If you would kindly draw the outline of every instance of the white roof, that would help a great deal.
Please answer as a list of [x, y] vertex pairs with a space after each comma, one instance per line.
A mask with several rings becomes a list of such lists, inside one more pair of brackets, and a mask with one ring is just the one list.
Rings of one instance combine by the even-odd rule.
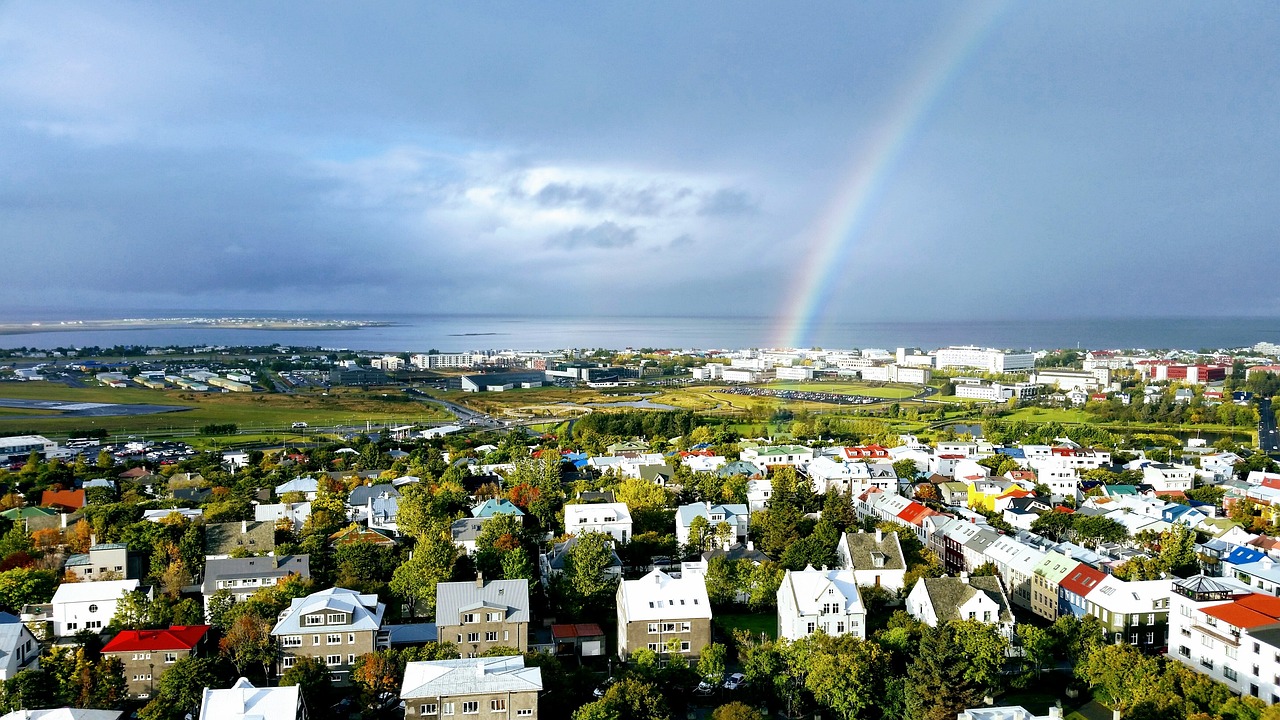
[[52, 604], [98, 601], [112, 601], [120, 599], [125, 593], [137, 590], [140, 586], [140, 581], [136, 579], [124, 580], [66, 583], [59, 585], [52, 599]]
[[400, 697], [404, 699], [514, 692], [541, 692], [543, 688], [540, 667], [526, 668], [524, 664], [524, 656], [512, 656], [432, 661], [411, 662], [406, 665]]
[[[843, 610], [845, 614], [862, 612], [864, 608], [853, 571], [845, 569], [829, 570], [817, 570], [810, 566], [801, 571], [787, 571], [783, 577], [782, 592], [791, 592], [796, 601], [795, 605], [800, 615], [815, 615], [820, 613], [824, 605], [831, 603], [837, 596], [843, 596]], [[827, 593], [828, 589], [834, 589], [836, 593]]]
[[574, 524], [578, 523], [580, 518], [585, 518], [586, 523], [623, 522], [632, 522], [628, 506], [624, 503], [594, 503], [592, 504], [568, 504], [563, 506], [565, 515], [564, 523], [567, 530], [572, 530]]
[[639, 621], [678, 618], [711, 618], [712, 614], [703, 576], [694, 576], [677, 579], [655, 569], [641, 579], [622, 582], [618, 601], [626, 610], [626, 616], [629, 621]]
[[1101, 606], [1111, 612], [1122, 613], [1150, 613], [1154, 611], [1154, 604], [1156, 600], [1169, 598], [1172, 590], [1171, 580], [1127, 581], [1120, 580], [1111, 575], [1106, 575], [1086, 596], [1087, 600]]
[[300, 703], [299, 686], [256, 688], [243, 676], [229, 689], [204, 689], [201, 704], [199, 720], [289, 720], [296, 717]]
[[123, 711], [113, 710], [70, 708], [60, 708], [28, 710], [16, 710], [0, 717], [0, 720], [119, 720]]

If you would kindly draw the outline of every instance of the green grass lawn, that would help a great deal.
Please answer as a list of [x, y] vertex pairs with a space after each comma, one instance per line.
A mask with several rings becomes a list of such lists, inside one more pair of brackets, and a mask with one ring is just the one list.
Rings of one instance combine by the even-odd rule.
[[722, 613], [715, 616], [713, 621], [716, 627], [726, 634], [730, 634], [736, 630], [745, 630], [756, 636], [763, 633], [772, 639], [776, 637], [777, 631], [777, 614], [728, 614]]
[[1036, 423], [1056, 422], [1061, 423], [1086, 423], [1091, 422], [1090, 416], [1081, 409], [1024, 407], [1016, 410], [1006, 416], [1000, 417], [1001, 421], [1011, 422], [1019, 420]]
[[910, 398], [922, 391], [922, 387], [909, 385], [865, 382], [793, 382], [775, 381], [764, 386], [773, 389], [779, 389], [859, 395], [889, 399], [899, 399]]

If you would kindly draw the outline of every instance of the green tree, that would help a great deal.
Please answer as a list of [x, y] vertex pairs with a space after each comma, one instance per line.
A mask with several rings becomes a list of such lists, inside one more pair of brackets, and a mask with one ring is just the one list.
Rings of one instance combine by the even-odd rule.
[[1185, 526], [1177, 525], [1161, 534], [1159, 559], [1169, 572], [1179, 577], [1187, 577], [1199, 572], [1199, 564], [1195, 549], [1196, 537], [1195, 532]]
[[266, 679], [276, 656], [276, 648], [271, 635], [271, 624], [264, 620], [249, 614], [242, 614], [234, 620], [225, 633], [219, 644], [221, 654], [234, 666], [239, 674], [245, 675], [248, 667], [252, 665], [259, 665], [263, 669], [262, 679]]
[[698, 675], [703, 679], [718, 686], [725, 676], [727, 650], [726, 646], [718, 643], [710, 643], [705, 646], [700, 654], [697, 669]]
[[595, 615], [601, 614], [611, 606], [617, 589], [617, 579], [609, 574], [608, 569], [612, 566], [614, 553], [611, 536], [605, 533], [591, 532], [577, 536], [574, 543], [566, 553], [563, 573], [554, 579], [553, 586], [562, 604], [571, 616], [584, 612]]
[[804, 683], [816, 699], [839, 716], [849, 720], [861, 717], [870, 709], [876, 706], [879, 699], [882, 695], [881, 676], [876, 670], [883, 664], [885, 657], [879, 646], [872, 642], [855, 642], [853, 647], [834, 652], [817, 651], [810, 657]]
[[182, 720], [189, 712], [193, 717], [198, 714], [203, 688], [220, 686], [222, 679], [217, 671], [216, 662], [211, 658], [189, 657], [178, 660], [166, 669], [156, 684], [154, 697], [139, 712], [140, 720]]
[[1076, 676], [1103, 691], [1110, 707], [1125, 712], [1147, 702], [1161, 699], [1160, 670], [1159, 662], [1132, 646], [1125, 644], [1101, 645], [1093, 649], [1076, 668]]
[[334, 688], [332, 675], [325, 663], [317, 657], [299, 656], [294, 659], [294, 664], [285, 671], [280, 680], [280, 686], [298, 686], [307, 706], [319, 710], [330, 706], [334, 698]]
[[952, 720], [964, 709], [981, 705], [987, 688], [975, 680], [968, 667], [968, 661], [956, 639], [956, 631], [951, 622], [935, 628], [926, 629], [922, 635], [918, 654], [908, 669], [908, 681], [906, 685], [906, 704], [910, 720]]
[[670, 720], [670, 714], [662, 694], [654, 685], [633, 678], [627, 677], [610, 686], [601, 699], [578, 708], [573, 715], [573, 720]]
[[392, 577], [391, 588], [398, 596], [410, 604], [414, 615], [422, 614], [427, 617], [434, 617], [436, 598], [436, 584], [450, 580], [458, 557], [458, 550], [447, 529], [431, 532], [418, 540], [411, 559], [397, 568]]
[[54, 571], [29, 568], [16, 568], [0, 572], [0, 607], [16, 614], [24, 605], [49, 603], [54, 593], [57, 577]]
[[1054, 511], [1040, 515], [1032, 524], [1030, 528], [1032, 532], [1056, 541], [1063, 541], [1069, 539], [1074, 528], [1073, 513]]
[[759, 710], [739, 701], [735, 701], [718, 707], [713, 711], [711, 716], [712, 720], [767, 720], [767, 716]]

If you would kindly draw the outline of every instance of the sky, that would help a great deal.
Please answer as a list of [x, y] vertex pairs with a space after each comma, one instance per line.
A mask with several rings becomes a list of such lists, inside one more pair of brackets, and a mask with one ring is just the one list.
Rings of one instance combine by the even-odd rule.
[[764, 2], [527, 3], [51, 2], [0, 2], [0, 309], [89, 308], [609, 315], [768, 316], [797, 326], [820, 321], [1280, 315], [1275, 262], [1280, 212], [1280, 18], [1272, 3]]

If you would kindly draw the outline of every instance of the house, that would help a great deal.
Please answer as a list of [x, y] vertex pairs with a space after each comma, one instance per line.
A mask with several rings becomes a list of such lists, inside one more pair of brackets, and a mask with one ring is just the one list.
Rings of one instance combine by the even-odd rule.
[[364, 542], [386, 547], [394, 547], [396, 544], [395, 540], [380, 532], [353, 524], [329, 536], [331, 543], [336, 547], [340, 545]]
[[1143, 483], [1151, 486], [1158, 493], [1165, 493], [1191, 490], [1194, 486], [1195, 468], [1187, 465], [1160, 463], [1149, 463], [1143, 469]]
[[197, 521], [203, 518], [203, 508], [162, 508], [160, 509], [152, 509], [143, 511], [142, 519], [149, 521], [158, 523], [169, 520], [170, 517], [176, 515], [180, 518], [189, 521]]
[[76, 490], [45, 490], [42, 494], [40, 506], [53, 509], [59, 512], [68, 513], [83, 509], [86, 504], [86, 492], [82, 489]]
[[730, 462], [719, 468], [716, 472], [719, 477], [724, 478], [736, 476], [742, 476], [754, 480], [759, 480], [764, 478], [765, 472], [755, 465], [741, 460]]
[[528, 628], [530, 620], [528, 579], [486, 581], [478, 574], [475, 581], [438, 583], [436, 587], [436, 620], [439, 636], [449, 642], [455, 641], [461, 652], [467, 657], [476, 657], [495, 647], [511, 647], [523, 652], [528, 650]]
[[1117, 643], [1124, 642], [1149, 650], [1165, 647], [1168, 641], [1168, 617], [1172, 584], [1169, 580], [1127, 581], [1120, 580], [1111, 575], [1105, 575], [1085, 598], [1087, 612], [1100, 620], [1109, 639]]
[[866, 638], [866, 608], [862, 601], [854, 571], [848, 569], [818, 570], [809, 565], [802, 571], [786, 571], [777, 593], [778, 637], [794, 640], [809, 636], [820, 629], [830, 636], [850, 634], [861, 640]]
[[797, 467], [805, 467], [814, 460], [813, 450], [807, 447], [796, 445], [778, 445], [743, 449], [740, 455], [741, 460], [755, 465], [762, 473], [767, 472], [769, 467], [781, 465]]
[[310, 579], [310, 555], [304, 555], [234, 558], [210, 558], [206, 560], [205, 571], [201, 588], [206, 616], [209, 617], [210, 601], [217, 592], [225, 589], [237, 603], [242, 601], [260, 589], [273, 586], [290, 575], [296, 575], [304, 579]]
[[123, 715], [123, 711], [63, 707], [58, 708], [23, 710], [16, 710], [0, 717], [0, 720], [119, 720]]
[[1005, 521], [1016, 528], [1029, 531], [1031, 526], [1041, 515], [1053, 511], [1053, 506], [1045, 500], [1034, 496], [1010, 498], [1003, 510], [1002, 516]]
[[300, 691], [300, 686], [291, 686], [256, 688], [243, 676], [230, 689], [217, 689], [205, 688], [202, 693], [199, 720], [308, 720], [309, 716]]
[[1064, 612], [1068, 612], [1078, 618], [1088, 614], [1090, 609], [1085, 600], [1086, 596], [1095, 589], [1106, 576], [1102, 571], [1082, 562], [1076, 565], [1059, 583], [1059, 600]]
[[118, 601], [127, 593], [139, 590], [140, 582], [136, 579], [82, 583], [64, 583], [58, 586], [52, 599], [52, 635], [59, 638], [70, 637], [83, 630], [95, 630], [100, 632], [114, 617]]
[[1232, 694], [1247, 694], [1269, 703], [1280, 702], [1280, 598], [1251, 592], [1229, 578], [1210, 578], [1200, 575], [1172, 581], [1168, 657], [1195, 671], [1226, 685]]
[[1044, 557], [1033, 569], [1031, 592], [1031, 610], [1037, 615], [1051, 622], [1057, 620], [1064, 612], [1060, 598], [1060, 582], [1079, 564], [1075, 560], [1057, 551], [1044, 552]]
[[130, 557], [127, 546], [122, 544], [96, 544], [91, 546], [88, 553], [69, 555], [65, 563], [65, 570], [74, 575], [81, 581], [110, 580], [119, 580], [139, 577], [142, 573], [138, 556]]
[[906, 609], [909, 614], [931, 627], [955, 620], [973, 620], [997, 626], [1006, 638], [1012, 637], [1014, 623], [1007, 595], [999, 578], [995, 576], [968, 576], [963, 574], [959, 577], [923, 578], [919, 579], [906, 598]]
[[1020, 542], [1006, 535], [1002, 535], [988, 546], [986, 553], [989, 562], [995, 566], [1004, 584], [1010, 601], [1016, 606], [1029, 610], [1033, 610], [1032, 595], [1032, 587], [1035, 569], [1044, 558], [1045, 553], [1034, 547]]
[[397, 522], [399, 493], [392, 495], [391, 493], [383, 492], [367, 501], [363, 515], [367, 518], [368, 527], [373, 530], [382, 530], [398, 534], [398, 526]]
[[966, 709], [957, 716], [958, 720], [1063, 720], [1063, 708], [1054, 706], [1049, 708], [1047, 715], [1042, 716], [1034, 714], [1021, 706], [996, 706], [990, 707]]
[[537, 667], [526, 667], [524, 655], [498, 657], [410, 662], [405, 667], [403, 683], [399, 695], [404, 704], [405, 718], [429, 718], [477, 715], [488, 717], [511, 717], [536, 719], [538, 715], [538, 699], [543, 689], [541, 669]]
[[559, 656], [600, 657], [606, 655], [606, 638], [604, 630], [596, 623], [569, 623], [567, 624], [552, 624], [551, 629], [552, 640], [554, 647], [554, 653]]
[[454, 544], [469, 553], [476, 553], [476, 542], [482, 531], [486, 519], [478, 518], [461, 518], [451, 523], [451, 534]]
[[726, 546], [745, 541], [747, 534], [750, 514], [747, 506], [743, 504], [714, 504], [708, 503], [694, 503], [678, 507], [676, 514], [676, 533], [678, 542], [685, 546], [689, 543], [690, 529], [695, 518], [701, 517], [708, 523], [710, 530], [715, 530], [723, 523], [728, 525], [731, 534], [725, 542]]
[[301, 493], [307, 501], [313, 501], [317, 498], [319, 482], [318, 479], [309, 477], [298, 477], [275, 487], [275, 493], [277, 497], [282, 497], [288, 493]]
[[284, 611], [271, 633], [278, 643], [281, 653], [280, 676], [292, 665], [297, 657], [315, 657], [327, 665], [336, 684], [347, 685], [352, 667], [359, 656], [378, 650], [378, 636], [381, 630], [385, 607], [374, 594], [362, 594], [346, 588], [331, 588], [292, 600], [289, 610]]
[[285, 503], [265, 504], [259, 503], [254, 506], [255, 516], [255, 521], [270, 523], [277, 525], [282, 521], [287, 521], [294, 532], [301, 531], [310, 515], [311, 509], [311, 502], [302, 503]]
[[572, 535], [576, 535], [588, 532], [599, 532], [609, 534], [620, 542], [628, 542], [632, 535], [632, 520], [628, 506], [624, 503], [602, 503], [600, 504], [568, 504], [563, 507], [565, 532]]
[[856, 585], [881, 587], [895, 592], [904, 588], [906, 565], [898, 534], [894, 532], [885, 533], [877, 528], [874, 532], [843, 533], [836, 550], [842, 567], [851, 571]]
[[637, 580], [624, 580], [619, 585], [616, 597], [618, 621], [618, 656], [624, 660], [636, 649], [646, 648], [662, 655], [679, 654], [687, 658], [696, 658], [711, 639], [711, 609], [703, 577], [676, 578], [656, 569]]
[[275, 542], [275, 526], [273, 522], [243, 521], [239, 522], [213, 523], [205, 525], [205, 555], [210, 558], [223, 558], [242, 553], [266, 555], [274, 552]]
[[40, 642], [28, 627], [16, 617], [6, 613], [0, 621], [0, 681], [6, 681], [13, 678], [20, 671], [39, 668], [39, 657], [41, 653]]
[[478, 518], [488, 518], [497, 515], [511, 515], [521, 519], [522, 521], [525, 514], [520, 508], [508, 500], [491, 498], [486, 500], [472, 509], [472, 516]]
[[400, 493], [393, 483], [382, 483], [356, 486], [348, 495], [347, 504], [349, 508], [359, 508], [366, 507], [369, 500], [385, 494], [391, 497], [400, 498]]
[[[540, 555], [539, 562], [541, 573], [541, 581], [544, 587], [548, 585], [552, 578], [564, 572], [565, 564], [569, 552], [578, 541], [578, 537], [569, 537], [566, 541], [554, 545], [551, 551]], [[605, 568], [604, 573], [608, 578], [620, 578], [623, 570], [622, 562], [614, 549], [610, 547], [611, 561], [609, 566]]]
[[102, 655], [118, 658], [122, 663], [129, 696], [135, 699], [146, 699], [151, 696], [155, 683], [167, 668], [181, 659], [197, 654], [210, 629], [208, 625], [191, 626], [172, 626], [167, 629], [147, 630], [124, 630], [116, 634], [101, 650]]

